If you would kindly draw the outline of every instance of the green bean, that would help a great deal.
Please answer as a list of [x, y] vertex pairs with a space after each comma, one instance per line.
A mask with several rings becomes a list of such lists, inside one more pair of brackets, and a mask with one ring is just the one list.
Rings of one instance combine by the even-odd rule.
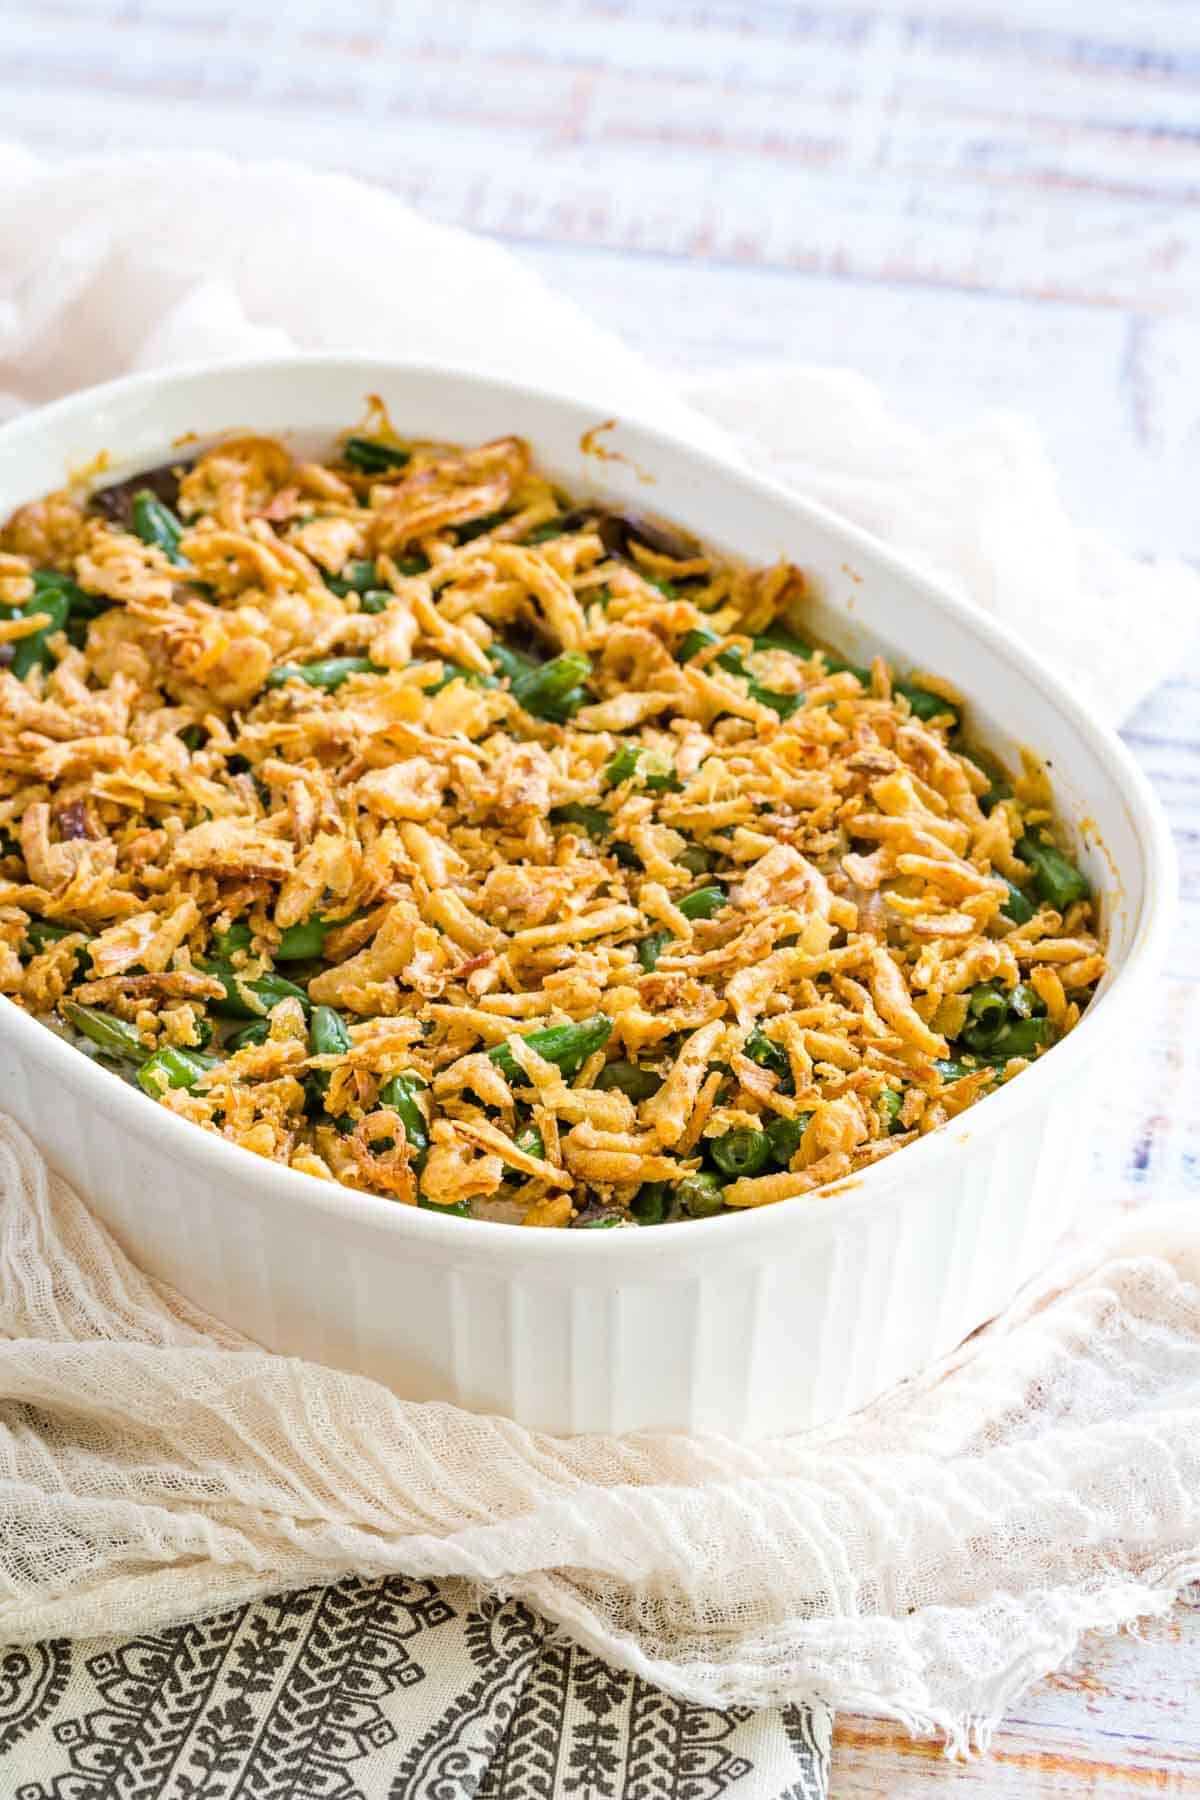
[[220, 1059], [199, 1054], [195, 1051], [172, 1046], [163, 1046], [142, 1063], [137, 1072], [137, 1080], [145, 1092], [153, 1098], [159, 1098], [166, 1088], [183, 1088], [193, 1092], [201, 1079]]
[[470, 1218], [472, 1214], [470, 1200], [464, 1200], [442, 1204], [431, 1199], [423, 1194], [419, 1194], [417, 1203], [419, 1208], [433, 1211], [450, 1217]]
[[626, 1060], [616, 1060], [605, 1065], [598, 1075], [595, 1086], [602, 1091], [616, 1090], [623, 1093], [635, 1103], [651, 1098], [661, 1088], [663, 1078], [653, 1071]]
[[681, 1208], [692, 1218], [712, 1216], [724, 1209], [724, 1202], [722, 1182], [712, 1171], [700, 1170], [686, 1175], [676, 1186], [674, 1198], [676, 1207]]
[[496, 528], [504, 522], [507, 515], [502, 512], [496, 512], [461, 524], [456, 529], [456, 543], [461, 544], [472, 541]]
[[1090, 890], [1088, 882], [1076, 865], [1045, 836], [1040, 833], [1026, 832], [1018, 841], [1015, 847], [1017, 856], [1031, 868], [1033, 888], [1045, 902], [1061, 912], [1074, 903], [1088, 897]]
[[740, 1127], [709, 1141], [709, 1152], [718, 1169], [730, 1178], [749, 1178], [757, 1175], [765, 1169], [772, 1156], [772, 1145], [767, 1133], [746, 1127]]
[[932, 691], [912, 682], [894, 682], [893, 693], [903, 695], [908, 701], [912, 714], [924, 722], [949, 715], [955, 728], [960, 723], [961, 715], [959, 707]]
[[538, 545], [552, 540], [562, 535], [566, 529], [564, 520], [560, 517], [556, 517], [535, 528], [526, 534], [522, 542], [528, 545]]
[[[709, 919], [727, 904], [727, 897], [721, 887], [713, 885], [695, 891], [679, 901], [679, 909], [688, 919]], [[638, 958], [641, 965], [647, 972], [652, 972], [663, 952], [673, 942], [673, 935], [668, 929], [646, 935], [638, 944]]]
[[60, 1002], [60, 1010], [65, 1019], [82, 1035], [86, 1037], [109, 1055], [141, 1062], [145, 1055], [145, 1047], [135, 1027], [108, 1012], [70, 1000]]
[[310, 919], [288, 927], [282, 932], [279, 942], [272, 953], [275, 962], [315, 959], [323, 954], [325, 940], [333, 926], [319, 915], [313, 915]]
[[985, 815], [989, 815], [1000, 800], [1012, 797], [1013, 790], [1001, 763], [987, 751], [974, 748], [968, 749], [958, 748], [958, 753], [974, 764], [989, 780], [989, 787], [977, 797], [979, 806]]
[[575, 1222], [575, 1228], [582, 1229], [603, 1229], [626, 1226], [626, 1220], [619, 1214], [610, 1214], [609, 1216], [586, 1219], [581, 1219]]
[[256, 1018], [225, 1039], [223, 1046], [226, 1055], [231, 1055], [251, 1045], [261, 1044], [267, 1040], [270, 1032], [270, 1022], [268, 1018]]
[[254, 934], [249, 924], [244, 921], [236, 921], [226, 931], [213, 933], [213, 946], [221, 957], [230, 958], [237, 952], [250, 950]]
[[206, 728], [197, 722], [193, 722], [182, 729], [178, 734], [180, 740], [192, 754], [203, 748], [208, 736]]
[[1003, 878], [1007, 889], [1007, 899], [1001, 904], [1000, 913], [1019, 925], [1027, 922], [1035, 916], [1037, 909], [1022, 890], [1006, 878]]
[[87, 946], [93, 938], [79, 928], [37, 918], [31, 918], [26, 928], [25, 936], [34, 953], [42, 953], [52, 945], [70, 936], [80, 936], [85, 940], [76, 951], [76, 969], [81, 972], [88, 964]]
[[784, 628], [773, 624], [766, 632], [756, 635], [753, 640], [754, 651], [782, 650], [802, 660], [811, 660], [815, 654], [814, 648], [809, 644]]
[[403, 468], [411, 459], [411, 452], [398, 446], [363, 436], [353, 435], [346, 439], [342, 448], [342, 462], [359, 472], [369, 474], [381, 474]]
[[542, 1133], [536, 1125], [528, 1124], [517, 1133], [513, 1141], [516, 1148], [525, 1154], [541, 1160], [545, 1159], [545, 1147]]
[[11, 673], [21, 681], [35, 667], [48, 668], [54, 659], [47, 640], [66, 627], [70, 609], [70, 600], [67, 591], [58, 587], [45, 587], [38, 592], [36, 585], [33, 597], [22, 606], [8, 610], [8, 617], [16, 618], [46, 615], [47, 623], [13, 642]]
[[675, 583], [666, 578], [652, 577], [646, 577], [650, 585], [654, 587], [665, 597], [671, 600], [679, 599], [681, 590]]
[[761, 1028], [756, 1027], [747, 1038], [744, 1048], [745, 1055], [757, 1065], [782, 1076], [791, 1072], [790, 1061], [783, 1046], [770, 1039]]
[[671, 1183], [660, 1181], [642, 1184], [630, 1205], [630, 1211], [641, 1225], [653, 1225], [665, 1222], [673, 1210], [675, 1198]]
[[[675, 658], [678, 662], [685, 663], [691, 661], [703, 650], [720, 642], [719, 636], [707, 627], [697, 627], [689, 631], [676, 649]], [[742, 650], [734, 646], [723, 652], [712, 661], [727, 672], [739, 675], [745, 674]]]
[[1044, 1015], [1047, 1007], [1040, 994], [1029, 984], [1018, 982], [1008, 995], [1008, 1007], [1014, 1017], [1021, 1019]]
[[728, 904], [727, 894], [723, 888], [716, 884], [710, 884], [692, 892], [679, 901], [678, 910], [689, 920], [710, 919]]
[[675, 860], [677, 865], [694, 875], [706, 874], [711, 869], [714, 858], [711, 853], [698, 843], [688, 844]]
[[421, 1077], [412, 1073], [403, 1073], [390, 1077], [379, 1089], [378, 1104], [395, 1112], [403, 1125], [407, 1142], [413, 1153], [413, 1166], [418, 1172], [423, 1168], [429, 1148], [429, 1124], [417, 1098], [419, 1092], [426, 1085]]
[[367, 559], [351, 559], [344, 564], [340, 574], [336, 575], [322, 570], [324, 583], [332, 592], [341, 597], [354, 593], [362, 595], [379, 588], [379, 579], [374, 561]]
[[639, 764], [644, 753], [643, 747], [636, 745], [623, 745], [614, 755], [605, 769], [604, 778], [607, 785], [616, 786], [634, 777], [637, 773]]
[[594, 839], [608, 837], [612, 828], [612, 820], [609, 814], [600, 808], [573, 802], [552, 808], [549, 815], [552, 823], [578, 826]]
[[[612, 1020], [602, 1014], [598, 1014], [585, 1021], [544, 1027], [524, 1035], [524, 1041], [542, 1058], [555, 1064], [568, 1077], [576, 1074], [590, 1056], [605, 1045], [612, 1032]], [[516, 1063], [507, 1044], [499, 1044], [488, 1051], [488, 1057], [511, 1084], [528, 1085], [528, 1079]]]
[[386, 610], [396, 596], [389, 590], [368, 590], [362, 595], [360, 604], [362, 612], [369, 615], [376, 615]]
[[1003, 988], [993, 980], [973, 986], [968, 995], [968, 1017], [985, 1031], [997, 1031], [1007, 1020], [1009, 1008], [1008, 998]]
[[306, 664], [287, 664], [275, 666], [266, 677], [267, 688], [277, 688], [292, 680], [300, 680], [311, 686], [334, 692], [350, 676], [361, 674], [384, 674], [386, 670], [366, 656], [344, 656], [316, 660]]
[[328, 1005], [319, 1005], [313, 1008], [309, 1030], [310, 1049], [313, 1055], [343, 1055], [351, 1049], [352, 1041], [348, 1027], [338, 1010]]
[[752, 679], [749, 683], [749, 697], [774, 711], [782, 718], [787, 718], [805, 702], [802, 694], [785, 693], [769, 689]]
[[951, 1084], [968, 1076], [979, 1072], [980, 1068], [989, 1066], [987, 1064], [976, 1059], [964, 1060], [959, 1058], [935, 1060], [934, 1065], [944, 1084]]
[[638, 942], [637, 949], [638, 961], [645, 972], [649, 973], [653, 972], [662, 953], [673, 940], [673, 934], [666, 929], [647, 935]]
[[412, 554], [405, 558], [395, 559], [395, 566], [399, 574], [404, 577], [410, 578], [427, 572], [430, 566], [428, 559], [420, 554]]
[[177, 566], [187, 566], [186, 558], [180, 554], [180, 544], [186, 528], [176, 514], [147, 487], [134, 494], [131, 504], [131, 524], [134, 534], [146, 544], [160, 549], [171, 563]]
[[509, 678], [510, 682], [539, 669], [542, 665], [536, 660], [525, 653], [496, 640], [489, 647], [487, 653], [489, 659], [500, 674]]
[[903, 1095], [899, 1090], [889, 1087], [884, 1087], [878, 1097], [877, 1107], [885, 1133], [889, 1135], [903, 1128], [899, 1117], [903, 1103]]
[[1009, 1021], [988, 1040], [985, 1055], [989, 1062], [1003, 1063], [1012, 1057], [1028, 1057], [1049, 1040], [1050, 1028], [1048, 1019], [1031, 1017]]
[[558, 719], [565, 709], [575, 710], [583, 697], [576, 698], [580, 686], [591, 672], [591, 659], [580, 652], [568, 651], [525, 673], [520, 674], [511, 681], [511, 692], [520, 705], [533, 716]]
[[195, 1044], [185, 1048], [205, 1049], [212, 1043], [214, 1036], [214, 1027], [205, 1014], [196, 1012], [193, 1016], [193, 1029], [195, 1033]]
[[[211, 1002], [214, 1011], [223, 1016], [250, 1019], [264, 1016], [284, 999], [293, 998], [299, 1000], [307, 1013], [310, 1003], [304, 989], [274, 973], [249, 978], [224, 959], [214, 959], [201, 964], [204, 971], [220, 981], [224, 990], [223, 996]], [[256, 1007], [245, 997], [248, 992], [261, 1004]]]
[[778, 1169], [787, 1170], [798, 1149], [812, 1114], [802, 1113], [793, 1118], [787, 1118], [778, 1114], [766, 1127], [766, 1135], [770, 1141], [772, 1160]]

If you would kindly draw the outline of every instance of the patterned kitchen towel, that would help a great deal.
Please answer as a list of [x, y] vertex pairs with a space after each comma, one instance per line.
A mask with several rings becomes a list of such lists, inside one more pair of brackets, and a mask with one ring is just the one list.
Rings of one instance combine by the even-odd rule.
[[0, 1653], [0, 1795], [24, 1800], [549, 1800], [825, 1800], [832, 1717], [823, 1707], [716, 1711], [676, 1700], [566, 1642], [517, 1601], [472, 1603], [467, 1584], [390, 1578], [368, 1582], [351, 1579], [242, 1606], [207, 1620], [123, 1639], [60, 1640]]

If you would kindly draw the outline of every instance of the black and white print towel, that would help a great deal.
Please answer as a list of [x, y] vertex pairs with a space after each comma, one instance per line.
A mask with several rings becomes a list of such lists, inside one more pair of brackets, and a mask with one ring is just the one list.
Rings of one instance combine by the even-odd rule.
[[11, 1800], [558, 1800], [826, 1800], [831, 1716], [823, 1709], [718, 1712], [679, 1702], [570, 1645], [517, 1602], [473, 1604], [465, 1585], [395, 1578], [306, 1590], [246, 1606], [202, 1622], [126, 1638], [53, 1643], [0, 1650], [0, 1795]]

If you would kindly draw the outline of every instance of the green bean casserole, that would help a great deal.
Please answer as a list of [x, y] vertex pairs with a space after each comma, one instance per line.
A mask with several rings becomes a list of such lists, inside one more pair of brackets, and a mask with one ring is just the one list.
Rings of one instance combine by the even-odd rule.
[[453, 1215], [548, 1227], [639, 1227], [797, 1198], [851, 1177], [944, 1123], [1040, 1058], [1079, 1018], [1105, 968], [1087, 883], [1056, 841], [1048, 784], [1030, 758], [1018, 775], [972, 748], [960, 696], [933, 673], [851, 665], [805, 636], [806, 576], [790, 563], [751, 572], [714, 556], [676, 529], [561, 494], [515, 436], [465, 450], [404, 440], [378, 405], [319, 462], [296, 459], [280, 441], [246, 435], [108, 488], [59, 492], [20, 508], [0, 533], [0, 991], [183, 1119], [306, 1174]]

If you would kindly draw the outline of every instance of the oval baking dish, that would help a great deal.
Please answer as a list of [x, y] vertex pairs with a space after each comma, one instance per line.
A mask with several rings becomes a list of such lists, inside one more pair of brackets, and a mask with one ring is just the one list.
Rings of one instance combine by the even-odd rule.
[[1118, 1036], [1163, 941], [1174, 883], [1170, 845], [1157, 803], [1120, 743], [1000, 627], [834, 517], [725, 461], [639, 426], [611, 424], [576, 403], [450, 370], [325, 355], [141, 376], [70, 398], [0, 430], [0, 515], [105, 455], [104, 481], [162, 462], [174, 446], [246, 428], [278, 435], [304, 451], [323, 450], [377, 392], [405, 434], [465, 443], [517, 433], [528, 440], [541, 467], [568, 491], [676, 519], [718, 550], [757, 565], [785, 556], [805, 568], [819, 596], [807, 614], [817, 635], [863, 661], [876, 649], [944, 676], [968, 697], [973, 735], [1012, 763], [1026, 744], [1049, 765], [1058, 810], [1101, 905], [1110, 972], [1077, 1029], [1034, 1067], [943, 1128], [842, 1185], [753, 1213], [692, 1221], [686, 1231], [544, 1232], [442, 1218], [270, 1164], [155, 1107], [6, 1001], [0, 1009], [0, 1060], [6, 1105], [144, 1267], [264, 1344], [378, 1377], [409, 1398], [444, 1399], [554, 1431], [667, 1428], [751, 1436], [804, 1427], [848, 1411], [951, 1347], [1003, 1304], [1043, 1260], [1075, 1213], [1086, 1143], [1087, 1064]]

